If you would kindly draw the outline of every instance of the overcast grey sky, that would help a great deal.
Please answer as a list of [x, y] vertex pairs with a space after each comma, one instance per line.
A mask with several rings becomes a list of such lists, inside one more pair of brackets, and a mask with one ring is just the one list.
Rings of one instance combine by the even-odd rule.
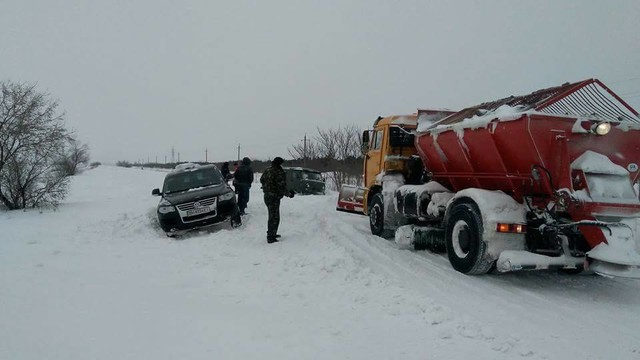
[[4, 0], [0, 8], [0, 80], [37, 83], [39, 89], [51, 93], [66, 112], [66, 122], [91, 149], [93, 160], [107, 162], [170, 157], [172, 145], [181, 155], [181, 160], [202, 161], [208, 147], [210, 162], [234, 159], [240, 143], [242, 156], [264, 159], [287, 155], [288, 146], [316, 133], [316, 129], [352, 124], [367, 129], [378, 115], [407, 114], [421, 107], [458, 109], [505, 96], [521, 94], [567, 82], [597, 77], [640, 111], [640, 0], [584, 1], [474, 1], [280, 0], [260, 1], [228, 0], [138, 1]]

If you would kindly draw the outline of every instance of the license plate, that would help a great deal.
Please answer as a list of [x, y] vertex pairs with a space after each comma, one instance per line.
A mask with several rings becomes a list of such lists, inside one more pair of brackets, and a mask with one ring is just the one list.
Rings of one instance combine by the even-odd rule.
[[207, 206], [207, 207], [200, 208], [186, 211], [186, 217], [198, 215], [210, 212], [211, 210], [211, 208]]

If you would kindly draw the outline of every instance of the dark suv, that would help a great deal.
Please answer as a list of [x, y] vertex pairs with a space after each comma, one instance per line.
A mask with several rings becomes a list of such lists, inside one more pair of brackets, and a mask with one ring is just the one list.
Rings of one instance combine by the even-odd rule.
[[178, 235], [194, 229], [215, 224], [229, 220], [232, 227], [240, 226], [241, 221], [234, 191], [227, 184], [218, 168], [214, 165], [200, 166], [196, 164], [181, 166], [165, 176], [162, 190], [153, 188], [152, 194], [162, 196], [157, 208], [157, 215], [161, 228], [170, 236]]
[[287, 190], [293, 191], [297, 194], [325, 195], [325, 180], [321, 172], [313, 169], [297, 167], [285, 167]]

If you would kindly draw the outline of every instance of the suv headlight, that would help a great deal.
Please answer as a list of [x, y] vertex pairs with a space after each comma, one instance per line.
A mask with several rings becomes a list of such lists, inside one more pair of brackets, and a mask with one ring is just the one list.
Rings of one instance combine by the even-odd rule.
[[165, 214], [170, 213], [176, 211], [174, 206], [161, 206], [159, 207], [158, 208], [158, 212]]
[[158, 208], [158, 212], [165, 214], [170, 213], [176, 211], [175, 207], [168, 201], [167, 200], [163, 198], [160, 202]]
[[231, 199], [234, 198], [235, 194], [232, 190], [231, 192], [226, 193], [219, 196], [219, 200], [222, 201], [226, 201]]

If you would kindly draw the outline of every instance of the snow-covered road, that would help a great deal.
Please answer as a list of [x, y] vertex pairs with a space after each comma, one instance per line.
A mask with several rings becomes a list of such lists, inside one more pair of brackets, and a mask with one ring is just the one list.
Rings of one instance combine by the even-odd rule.
[[517, 359], [640, 359], [640, 282], [591, 276], [570, 276], [553, 273], [521, 273], [472, 277], [454, 272], [444, 255], [400, 249], [395, 243], [370, 235], [367, 217], [335, 212], [336, 194], [282, 199], [281, 243], [266, 244], [266, 211], [258, 185], [253, 187], [245, 224], [234, 231], [225, 226], [171, 240], [156, 227], [154, 210], [159, 198], [150, 196], [151, 189], [161, 185], [164, 172], [103, 166], [74, 178], [69, 199], [56, 211], [0, 212], [0, 359], [326, 359]]

